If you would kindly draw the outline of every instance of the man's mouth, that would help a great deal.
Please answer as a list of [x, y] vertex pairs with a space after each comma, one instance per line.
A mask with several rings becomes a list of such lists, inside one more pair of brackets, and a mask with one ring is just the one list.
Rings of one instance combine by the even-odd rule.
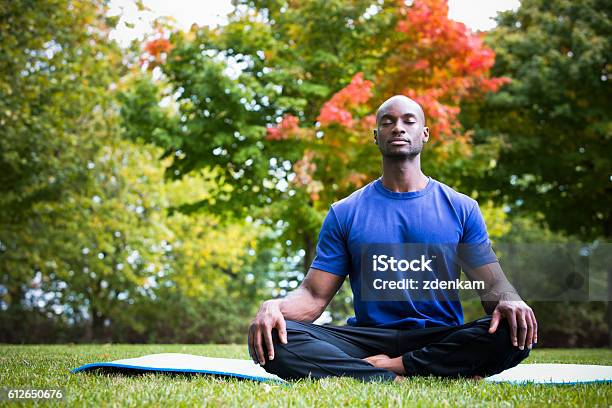
[[409, 143], [406, 139], [392, 139], [388, 142], [392, 145], [405, 145]]

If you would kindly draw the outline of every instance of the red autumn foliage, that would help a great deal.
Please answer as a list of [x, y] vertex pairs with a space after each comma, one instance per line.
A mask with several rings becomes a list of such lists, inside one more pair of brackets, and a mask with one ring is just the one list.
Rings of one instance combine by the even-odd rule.
[[156, 38], [145, 43], [144, 49], [147, 53], [155, 58], [159, 58], [162, 53], [167, 53], [172, 47], [172, 45], [168, 39], [162, 38]]
[[317, 167], [315, 163], [313, 162], [314, 152], [310, 150], [306, 150], [302, 158], [294, 163], [293, 170], [296, 175], [292, 182], [297, 185], [306, 186], [311, 183], [312, 179], [312, 175], [315, 171]]
[[302, 158], [294, 163], [293, 170], [295, 173], [295, 178], [290, 182], [293, 184], [301, 188], [305, 188], [306, 193], [308, 193], [310, 200], [314, 202], [320, 199], [320, 193], [324, 187], [322, 182], [313, 179], [312, 175], [316, 172], [317, 166], [314, 161], [315, 155], [314, 151], [307, 149], [304, 153]]
[[147, 64], [147, 69], [150, 70], [156, 66], [163, 63], [165, 55], [172, 49], [172, 43], [167, 39], [162, 37], [158, 37], [150, 40], [145, 43], [144, 46], [145, 55], [140, 58], [140, 66]]
[[372, 115], [367, 115], [360, 119], [359, 123], [359, 127], [362, 129], [367, 131], [375, 128], [376, 122], [376, 115], [374, 114], [370, 114]]
[[387, 64], [396, 68], [395, 74], [382, 77], [381, 90], [384, 95], [403, 94], [416, 100], [422, 105], [429, 120], [432, 136], [443, 139], [457, 137], [461, 134], [460, 127], [456, 125], [461, 100], [486, 92], [495, 92], [501, 85], [508, 82], [508, 78], [489, 78], [489, 71], [495, 60], [494, 52], [483, 43], [482, 35], [471, 32], [464, 24], [448, 19], [448, 5], [446, 0], [415, 0], [411, 6], [406, 6], [405, 2], [397, 0], [400, 19], [395, 30], [400, 34], [395, 53], [388, 59]]
[[482, 34], [473, 33], [464, 24], [448, 19], [448, 5], [446, 0], [416, 0], [409, 7], [404, 0], [396, 0], [398, 21], [396, 28], [380, 46], [388, 55], [374, 70], [376, 77], [371, 81], [364, 79], [364, 72], [359, 72], [353, 77], [349, 84], [337, 92], [322, 106], [317, 119], [324, 132], [322, 138], [314, 138], [313, 128], [299, 128], [297, 118], [287, 114], [278, 125], [267, 130], [267, 140], [282, 140], [290, 138], [307, 138], [312, 142], [311, 147], [293, 167], [296, 175], [293, 183], [306, 189], [313, 201], [318, 200], [324, 191], [321, 182], [316, 179], [315, 172], [343, 174], [339, 183], [342, 188], [362, 187], [368, 177], [365, 172], [350, 170], [352, 160], [362, 160], [371, 145], [371, 139], [366, 136], [375, 126], [375, 115], [359, 116], [361, 112], [374, 110], [376, 106], [372, 105], [371, 97], [377, 94], [377, 102], [396, 94], [403, 94], [417, 101], [424, 109], [431, 135], [439, 144], [451, 139], [467, 147], [472, 133], [463, 129], [458, 119], [461, 102], [491, 92], [497, 91], [500, 86], [508, 82], [508, 78], [490, 78], [490, 71], [495, 59], [494, 51], [484, 44]]
[[299, 126], [298, 128], [299, 119], [291, 114], [286, 114], [283, 118], [279, 124], [275, 127], [268, 127], [267, 130], [266, 140], [282, 140], [287, 139], [293, 136], [297, 136], [299, 132]]
[[[461, 100], [487, 92], [495, 92], [502, 85], [508, 82], [508, 78], [489, 78], [489, 71], [494, 63], [494, 51], [486, 46], [480, 34], [472, 33], [464, 24], [448, 19], [448, 5], [446, 0], [417, 0], [410, 6], [398, 0], [398, 11], [399, 19], [396, 29], [398, 34], [389, 45], [394, 47], [394, 53], [384, 62], [384, 66], [393, 67], [392, 73], [384, 70], [376, 82], [376, 94], [387, 96], [395, 94], [405, 94], [421, 104], [427, 116], [432, 136], [439, 139], [453, 138], [462, 135], [457, 120]], [[323, 106], [317, 119], [322, 126], [338, 124], [347, 128], [366, 128], [364, 120], [356, 121], [351, 111], [369, 100], [372, 95], [374, 84], [363, 78], [363, 73], [357, 73], [350, 84], [332, 96]]]
[[363, 73], [360, 72], [355, 75], [347, 86], [333, 95], [331, 99], [324, 104], [317, 119], [323, 127], [332, 123], [336, 123], [346, 127], [351, 127], [353, 124], [353, 117], [349, 109], [365, 103], [369, 100], [372, 95], [373, 82], [363, 79]]

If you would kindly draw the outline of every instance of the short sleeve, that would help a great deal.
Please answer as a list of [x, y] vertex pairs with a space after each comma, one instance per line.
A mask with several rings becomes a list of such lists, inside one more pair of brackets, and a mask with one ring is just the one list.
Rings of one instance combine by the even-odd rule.
[[311, 265], [312, 268], [319, 269], [340, 276], [347, 276], [349, 272], [350, 258], [345, 239], [338, 219], [332, 207], [331, 206], [328, 213], [325, 218], [319, 234], [315, 257]]
[[464, 224], [462, 237], [459, 246], [459, 255], [461, 260], [469, 267], [473, 268], [487, 264], [497, 262], [498, 260], [492, 248], [485, 222], [478, 204], [475, 202]]

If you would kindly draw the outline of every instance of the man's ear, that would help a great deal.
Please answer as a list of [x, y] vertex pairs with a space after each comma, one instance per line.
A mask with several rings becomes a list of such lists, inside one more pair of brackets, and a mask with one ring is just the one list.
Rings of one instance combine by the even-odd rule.
[[428, 127], [424, 127], [423, 130], [423, 143], [426, 143], [429, 139], [429, 129]]
[[377, 139], [378, 133], [376, 129], [373, 130], [374, 139], [374, 143], [377, 144], [378, 144], [378, 140]]

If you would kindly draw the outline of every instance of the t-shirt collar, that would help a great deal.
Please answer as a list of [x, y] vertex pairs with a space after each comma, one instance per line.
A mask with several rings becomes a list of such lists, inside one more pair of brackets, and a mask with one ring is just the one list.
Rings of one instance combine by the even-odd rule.
[[395, 192], [390, 190], [383, 185], [382, 176], [374, 181], [374, 186], [376, 190], [385, 196], [390, 198], [397, 199], [409, 199], [419, 197], [424, 195], [428, 193], [432, 190], [435, 180], [428, 176], [428, 181], [426, 186], [422, 189], [417, 191], [405, 192]]

